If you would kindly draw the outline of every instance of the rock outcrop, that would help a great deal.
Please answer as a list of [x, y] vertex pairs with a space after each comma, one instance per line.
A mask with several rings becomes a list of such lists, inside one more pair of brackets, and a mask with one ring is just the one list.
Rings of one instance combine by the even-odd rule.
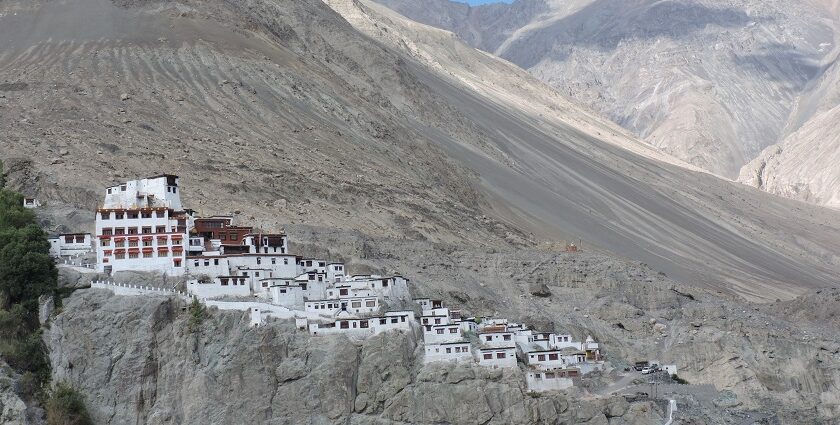
[[399, 423], [427, 424], [448, 423], [456, 424], [607, 423], [646, 424], [660, 422], [663, 412], [654, 404], [642, 401], [643, 408], [633, 408], [620, 396], [585, 401], [572, 394], [549, 394], [533, 397], [526, 394], [521, 372], [490, 370], [473, 364], [420, 366], [415, 334], [385, 333], [359, 343], [342, 336], [316, 337], [295, 330], [293, 324], [274, 320], [259, 328], [249, 328], [245, 313], [212, 311], [196, 333], [187, 332], [185, 306], [178, 301], [159, 297], [118, 297], [101, 290], [81, 290], [65, 300], [65, 311], [55, 319], [46, 337], [50, 348], [55, 379], [69, 380], [86, 395], [87, 404], [97, 424], [232, 423], [311, 424], [342, 423], [364, 424]]

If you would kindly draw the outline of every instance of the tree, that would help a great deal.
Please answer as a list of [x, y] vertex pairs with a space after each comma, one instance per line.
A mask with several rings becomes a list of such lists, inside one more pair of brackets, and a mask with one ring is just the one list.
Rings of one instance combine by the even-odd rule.
[[37, 302], [38, 296], [55, 290], [57, 279], [57, 270], [49, 254], [49, 244], [42, 230], [33, 224], [22, 228], [0, 228], [0, 292], [5, 293], [7, 302], [12, 304], [19, 303]]

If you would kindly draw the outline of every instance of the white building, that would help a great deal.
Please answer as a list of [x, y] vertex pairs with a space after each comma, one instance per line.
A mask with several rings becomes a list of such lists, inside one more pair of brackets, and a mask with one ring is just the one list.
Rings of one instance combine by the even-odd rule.
[[28, 209], [32, 209], [37, 208], [41, 206], [41, 204], [37, 199], [28, 197], [23, 198], [23, 207]]
[[474, 361], [469, 342], [462, 341], [460, 342], [455, 342], [435, 344], [426, 344], [424, 352], [424, 363], [428, 363], [440, 361]]
[[421, 308], [421, 310], [429, 310], [443, 307], [443, 304], [441, 300], [433, 300], [429, 298], [415, 298], [414, 300]]
[[50, 244], [50, 255], [54, 257], [61, 257], [81, 255], [93, 252], [92, 237], [90, 233], [77, 233], [75, 234], [61, 234], [56, 237], [48, 239]]
[[526, 374], [526, 379], [528, 391], [535, 392], [558, 391], [568, 389], [574, 385], [574, 379], [580, 375], [578, 369], [569, 369], [557, 368], [546, 370], [529, 370]]
[[369, 336], [391, 330], [409, 331], [414, 321], [414, 313], [410, 311], [399, 311], [397, 312], [388, 312], [384, 316], [361, 319], [357, 318], [344, 318], [328, 323], [309, 323], [309, 330], [312, 335], [324, 335], [344, 333], [362, 336]]
[[182, 209], [177, 176], [169, 175], [163, 175], [132, 181], [107, 188], [103, 205], [96, 211], [97, 263], [99, 272], [109, 273], [121, 271], [140, 271], [161, 272], [171, 275], [182, 275], [185, 270], [187, 232], [191, 225], [191, 213]]
[[484, 346], [489, 347], [505, 347], [514, 346], [513, 332], [505, 331], [481, 331], [479, 334], [480, 343]]
[[564, 354], [563, 350], [539, 350], [535, 351], [531, 351], [525, 354], [526, 363], [533, 368], [539, 370], [545, 369], [560, 368], [564, 367], [569, 364], [576, 364], [583, 360], [583, 354], [578, 357], [575, 353], [569, 354]]
[[326, 315], [334, 316], [343, 311], [353, 315], [366, 314], [370, 314], [378, 312], [380, 308], [380, 301], [378, 297], [374, 296], [366, 297], [353, 297], [334, 299], [307, 301], [304, 303], [305, 311]]
[[205, 299], [221, 297], [246, 297], [251, 295], [250, 287], [246, 278], [238, 276], [220, 276], [208, 281], [202, 281], [195, 279], [187, 281], [187, 292], [201, 299]]
[[516, 351], [515, 347], [511, 346], [510, 347], [488, 348], [480, 348], [476, 350], [476, 356], [479, 364], [483, 366], [497, 368], [513, 368], [517, 367]]
[[424, 341], [428, 344], [435, 344], [455, 342], [463, 340], [463, 335], [459, 324], [455, 323], [456, 324], [438, 325], [430, 325], [424, 326], [424, 334], [423, 332]]

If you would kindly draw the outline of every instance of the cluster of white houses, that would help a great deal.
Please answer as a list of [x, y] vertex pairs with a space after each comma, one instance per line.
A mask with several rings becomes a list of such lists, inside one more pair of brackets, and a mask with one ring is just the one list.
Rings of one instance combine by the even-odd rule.
[[520, 359], [527, 369], [526, 378], [529, 390], [537, 392], [565, 389], [572, 386], [575, 378], [589, 372], [604, 367], [598, 343], [588, 336], [584, 342], [573, 341], [572, 335], [535, 332], [524, 325], [510, 322], [506, 319], [486, 318], [479, 321], [473, 318], [462, 318], [460, 310], [451, 310], [443, 306], [441, 301], [420, 298], [417, 302], [423, 311], [420, 321], [423, 330], [425, 357], [425, 363], [444, 361], [474, 361], [483, 366], [498, 368], [516, 368]]
[[[258, 300], [274, 308], [285, 308], [297, 318], [297, 325], [313, 335], [344, 334], [364, 337], [392, 330], [411, 332], [422, 329], [425, 362], [475, 362], [483, 366], [497, 368], [518, 368], [520, 360], [525, 366], [528, 388], [533, 391], [560, 390], [572, 386], [575, 378], [602, 366], [599, 345], [588, 336], [584, 342], [573, 341], [571, 335], [537, 332], [505, 319], [486, 319], [463, 318], [460, 311], [444, 307], [439, 300], [415, 299], [417, 305], [402, 311], [387, 311], [386, 305], [396, 305], [410, 299], [407, 279], [400, 276], [350, 275], [342, 263], [293, 255], [289, 251], [287, 235], [280, 233], [262, 233], [250, 227], [234, 225], [230, 216], [199, 217], [181, 204], [178, 176], [162, 175], [128, 182], [107, 188], [103, 205], [96, 212], [96, 231], [93, 238], [88, 234], [67, 234], [51, 240], [54, 256], [69, 256], [87, 252], [95, 245], [97, 271], [108, 274], [123, 271], [151, 271], [174, 276], [186, 276], [187, 291], [198, 299], [240, 305], [239, 299]], [[250, 306], [254, 326], [262, 323], [261, 315], [270, 311]]]

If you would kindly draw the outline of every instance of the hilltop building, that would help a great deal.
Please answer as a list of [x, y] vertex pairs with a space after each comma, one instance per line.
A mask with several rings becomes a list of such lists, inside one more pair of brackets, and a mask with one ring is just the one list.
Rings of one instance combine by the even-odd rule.
[[99, 272], [110, 273], [121, 271], [148, 271], [161, 272], [171, 275], [182, 275], [185, 271], [187, 230], [192, 226], [192, 211], [183, 209], [180, 198], [178, 177], [173, 175], [161, 175], [138, 180], [130, 181], [107, 188], [102, 206], [96, 210], [97, 266]]

